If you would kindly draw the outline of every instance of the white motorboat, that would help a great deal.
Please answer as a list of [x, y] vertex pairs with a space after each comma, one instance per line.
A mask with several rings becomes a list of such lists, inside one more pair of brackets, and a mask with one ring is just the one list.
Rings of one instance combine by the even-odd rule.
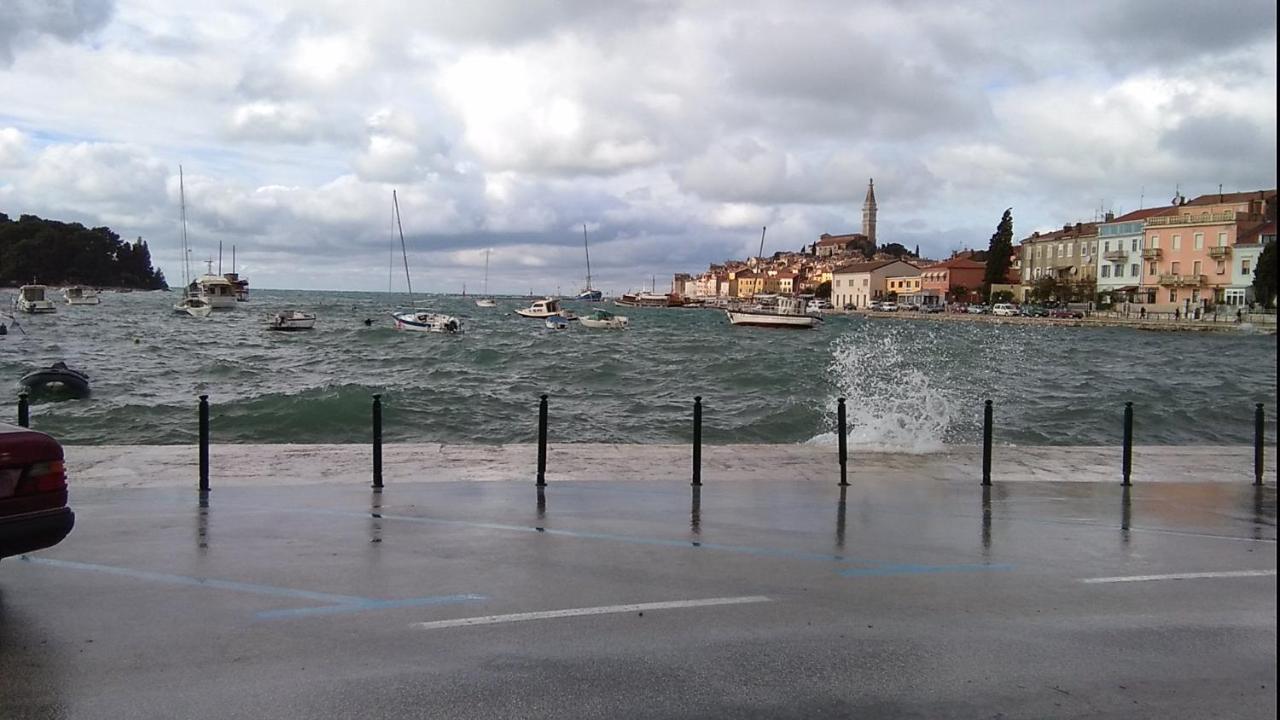
[[488, 274], [490, 250], [486, 248], [485, 263], [484, 286], [484, 296], [475, 300], [476, 307], [489, 308], [496, 307], [496, 303], [493, 297], [488, 295]]
[[96, 305], [100, 303], [100, 299], [98, 293], [95, 289], [82, 287], [77, 285], [68, 287], [63, 290], [63, 296], [68, 305]]
[[281, 312], [276, 314], [269, 320], [266, 329], [276, 331], [296, 331], [313, 329], [316, 321], [316, 314], [295, 311]]
[[[425, 309], [412, 309], [392, 313], [396, 329], [409, 331], [459, 334], [463, 332], [463, 323], [458, 317], [435, 312]], [[396, 191], [393, 190], [393, 206], [395, 219], [400, 241], [410, 307], [413, 303], [412, 284], [407, 259], [407, 250], [401, 222]]]
[[237, 298], [237, 289], [235, 284], [224, 276], [213, 274], [211, 268], [213, 261], [209, 260], [210, 272], [199, 277], [188, 286], [189, 291], [199, 294], [201, 298], [207, 301], [213, 310], [232, 310], [236, 308]]
[[627, 317], [615, 315], [605, 310], [596, 308], [591, 316], [587, 316], [581, 317], [579, 321], [584, 328], [595, 329], [629, 329], [629, 321]]
[[56, 307], [52, 301], [48, 299], [46, 286], [35, 284], [21, 286], [16, 301], [16, 306], [19, 311], [31, 314], [42, 313], [56, 313]]
[[805, 304], [797, 298], [778, 297], [776, 306], [771, 309], [726, 309], [726, 314], [731, 325], [795, 329], [808, 329], [816, 327], [822, 322], [822, 318], [804, 313]]
[[570, 324], [567, 319], [559, 315], [552, 315], [545, 318], [544, 323], [547, 328], [553, 330], [567, 330]]
[[516, 314], [521, 316], [521, 318], [531, 318], [537, 320], [548, 318], [553, 315], [561, 315], [568, 319], [566, 314], [557, 300], [549, 296], [546, 300], [536, 300], [528, 307], [517, 307]]
[[189, 296], [179, 303], [183, 312], [193, 317], [200, 318], [205, 318], [209, 316], [213, 309], [209, 302], [203, 298], [198, 296]]

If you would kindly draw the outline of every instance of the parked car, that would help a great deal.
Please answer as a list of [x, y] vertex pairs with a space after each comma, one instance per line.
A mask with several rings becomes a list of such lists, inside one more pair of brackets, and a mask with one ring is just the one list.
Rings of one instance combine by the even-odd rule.
[[992, 308], [992, 314], [998, 316], [1014, 316], [1018, 315], [1018, 311], [1017, 307], [1010, 303], [996, 303]]
[[0, 558], [23, 554], [55, 545], [68, 535], [74, 524], [74, 514], [67, 505], [68, 495], [62, 446], [49, 435], [16, 426], [0, 423]]
[[941, 313], [945, 311], [945, 307], [939, 303], [933, 304], [925, 304], [920, 306], [921, 311], [925, 313]]
[[888, 301], [884, 301], [880, 303], [880, 310], [884, 312], [896, 312], [900, 309], [896, 302]]
[[815, 299], [808, 302], [807, 307], [807, 312], [820, 312], [833, 309], [830, 301]]
[[852, 311], [857, 309], [855, 304], [851, 303], [847, 303], [843, 305], [843, 310], [848, 311]]
[[1049, 312], [1046, 308], [1036, 305], [1023, 305], [1019, 310], [1020, 314], [1027, 317], [1049, 317]]
[[1049, 316], [1055, 318], [1079, 319], [1085, 317], [1083, 312], [1063, 307], [1055, 308], [1049, 312]]
[[967, 306], [966, 311], [970, 314], [988, 314], [988, 309], [986, 306], [979, 304], [971, 304]]

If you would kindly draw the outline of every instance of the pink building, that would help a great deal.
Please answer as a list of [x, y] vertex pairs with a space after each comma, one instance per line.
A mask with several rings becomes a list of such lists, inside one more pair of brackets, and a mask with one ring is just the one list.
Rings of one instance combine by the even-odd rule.
[[943, 304], [949, 301], [956, 302], [976, 302], [980, 300], [986, 266], [985, 262], [975, 261], [967, 257], [957, 257], [947, 261], [926, 267], [921, 269], [921, 293], [924, 304]]

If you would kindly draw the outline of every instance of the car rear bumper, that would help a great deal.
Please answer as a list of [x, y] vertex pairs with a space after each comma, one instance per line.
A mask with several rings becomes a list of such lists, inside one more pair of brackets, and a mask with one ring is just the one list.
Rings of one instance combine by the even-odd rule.
[[53, 546], [65, 538], [73, 528], [75, 517], [70, 508], [64, 507], [58, 509], [7, 517], [0, 517], [0, 558], [22, 554]]

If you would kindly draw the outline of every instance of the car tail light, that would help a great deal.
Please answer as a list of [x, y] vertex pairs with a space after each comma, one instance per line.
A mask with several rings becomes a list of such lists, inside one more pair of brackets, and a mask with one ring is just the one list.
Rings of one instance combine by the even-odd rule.
[[35, 463], [28, 468], [26, 485], [30, 492], [37, 493], [51, 492], [61, 490], [66, 487], [66, 478], [63, 460], [56, 460], [47, 462]]

